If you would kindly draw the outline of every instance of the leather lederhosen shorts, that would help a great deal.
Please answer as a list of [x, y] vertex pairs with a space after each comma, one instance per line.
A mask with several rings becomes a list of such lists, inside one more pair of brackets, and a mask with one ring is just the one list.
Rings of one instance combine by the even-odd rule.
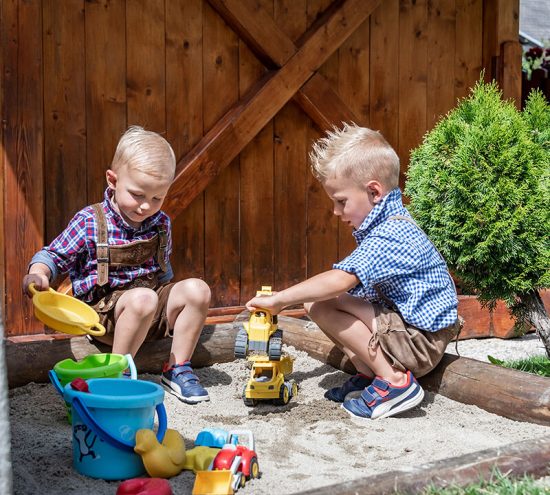
[[159, 284], [157, 276], [140, 277], [120, 289], [102, 289], [95, 292], [98, 294], [89, 305], [99, 314], [100, 322], [106, 330], [107, 339], [97, 339], [100, 340], [109, 340], [114, 333], [115, 326], [116, 322], [115, 317], [115, 311], [116, 305], [120, 297], [127, 291], [134, 288], [143, 287], [152, 289], [158, 294], [158, 303], [156, 311], [146, 337], [145, 341], [157, 340], [171, 335], [171, 331], [166, 312], [168, 298], [174, 283], [169, 283]]
[[447, 346], [460, 332], [462, 325], [461, 317], [453, 324], [434, 332], [424, 331], [406, 323], [399, 313], [380, 304], [373, 304], [375, 312], [375, 328], [369, 345], [374, 346], [378, 344], [389, 359], [393, 367], [403, 372], [410, 370], [417, 378], [425, 375], [435, 368], [442, 358]]

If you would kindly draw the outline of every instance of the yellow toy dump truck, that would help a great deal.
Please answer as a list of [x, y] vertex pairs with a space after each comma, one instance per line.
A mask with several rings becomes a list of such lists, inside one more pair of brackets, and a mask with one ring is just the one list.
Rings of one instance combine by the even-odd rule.
[[[264, 309], [257, 309], [251, 313], [250, 317], [248, 322], [243, 323], [243, 328], [239, 329], [235, 342], [234, 353], [236, 358], [245, 358], [250, 353], [261, 355], [267, 355], [270, 361], [277, 361], [281, 360], [283, 331], [277, 327], [277, 315], [273, 315], [268, 311]], [[263, 286], [261, 291], [257, 291], [257, 296], [272, 294], [270, 286]]]
[[255, 407], [260, 400], [272, 400], [275, 405], [285, 405], [289, 402], [291, 398], [296, 396], [298, 392], [298, 387], [294, 380], [285, 381], [285, 375], [291, 374], [293, 367], [293, 360], [289, 355], [285, 355], [278, 361], [270, 361], [266, 356], [251, 356], [247, 359], [253, 363], [250, 378], [243, 390], [243, 398], [244, 404], [250, 407]]

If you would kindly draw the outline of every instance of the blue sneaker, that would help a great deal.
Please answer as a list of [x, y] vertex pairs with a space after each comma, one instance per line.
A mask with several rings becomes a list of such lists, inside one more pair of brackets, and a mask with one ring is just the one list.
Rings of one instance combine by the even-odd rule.
[[372, 383], [373, 379], [362, 374], [356, 374], [347, 380], [342, 386], [329, 389], [324, 394], [325, 398], [335, 402], [344, 402], [350, 393], [356, 392], [360, 392]]
[[200, 383], [198, 378], [194, 373], [189, 361], [183, 363], [174, 365], [169, 367], [165, 364], [161, 377], [161, 384], [166, 390], [174, 395], [184, 402], [192, 404], [209, 400], [208, 392], [204, 389]]
[[368, 418], [373, 419], [387, 417], [395, 415], [413, 408], [421, 402], [424, 396], [424, 392], [411, 372], [407, 371], [407, 383], [402, 386], [395, 386], [384, 380], [379, 377], [375, 378], [370, 386], [365, 389], [358, 398], [346, 401], [341, 406], [352, 416], [360, 418]]

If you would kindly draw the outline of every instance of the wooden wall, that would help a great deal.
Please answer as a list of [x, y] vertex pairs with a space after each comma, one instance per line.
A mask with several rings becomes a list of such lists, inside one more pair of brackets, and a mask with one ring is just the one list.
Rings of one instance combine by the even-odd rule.
[[418, 145], [424, 133], [468, 91], [485, 67], [485, 79], [497, 78], [507, 97], [519, 98], [520, 61], [517, 41], [519, 0], [55, 0], [1, 0], [2, 127], [1, 131], [0, 218], [3, 240], [0, 249], [0, 284], [7, 335], [16, 336], [43, 333], [43, 327], [33, 318], [31, 305], [21, 292], [20, 284], [31, 255], [56, 235], [79, 208], [102, 199], [105, 169], [109, 166], [117, 141], [128, 125], [137, 124], [165, 135], [179, 159], [177, 179], [165, 207], [174, 219], [174, 251], [172, 260], [177, 277], [201, 276], [213, 289], [213, 307], [241, 306], [261, 285], [270, 284], [278, 290], [326, 269], [354, 247], [349, 230], [338, 223], [321, 188], [308, 171], [307, 154], [310, 145], [330, 124], [348, 120], [380, 130], [397, 150], [405, 173], [410, 150]]

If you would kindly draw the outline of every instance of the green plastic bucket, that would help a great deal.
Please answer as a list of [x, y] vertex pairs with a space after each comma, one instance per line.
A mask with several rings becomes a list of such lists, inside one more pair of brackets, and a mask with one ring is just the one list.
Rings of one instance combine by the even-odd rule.
[[[123, 371], [129, 367], [131, 370], [131, 378], [136, 379], [137, 375], [131, 355], [126, 355], [110, 353], [101, 353], [97, 354], [91, 354], [79, 361], [71, 359], [66, 359], [59, 362], [54, 366], [53, 371], [57, 377], [62, 389], [76, 378], [81, 378], [85, 380], [96, 378], [122, 378]], [[66, 403], [68, 421], [71, 423], [71, 405]]]

